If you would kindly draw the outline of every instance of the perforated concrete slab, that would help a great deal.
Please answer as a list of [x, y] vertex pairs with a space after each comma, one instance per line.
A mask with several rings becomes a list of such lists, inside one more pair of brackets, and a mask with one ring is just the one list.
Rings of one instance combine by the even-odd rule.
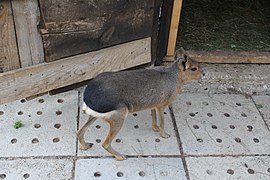
[[232, 154], [236, 155], [241, 154], [270, 154], [270, 134], [262, 118], [256, 108], [251, 98], [247, 98], [241, 95], [225, 95], [219, 94], [210, 96], [206, 94], [181, 94], [173, 105], [173, 109], [185, 154], [204, 155], [217, 155]]
[[[76, 151], [76, 133], [77, 125], [78, 103], [78, 92], [76, 91], [69, 92], [52, 96], [46, 95], [29, 101], [23, 100], [7, 104], [0, 105], [0, 157], [14, 157], [37, 156], [68, 155], [75, 155]], [[23, 123], [23, 127], [16, 129], [13, 127], [14, 123], [19, 120]]]
[[252, 156], [254, 157], [247, 156], [241, 157], [190, 157], [186, 158], [187, 166], [191, 180], [199, 180], [203, 179], [212, 180], [224, 180], [233, 179], [254, 180], [260, 180], [258, 179], [265, 180], [270, 179], [270, 156], [258, 156], [260, 157]]
[[15, 180], [23, 179], [36, 180], [40, 179], [45, 180], [53, 180], [51, 179], [63, 180], [72, 179], [72, 174], [73, 164], [72, 160], [56, 159], [52, 159], [48, 160], [44, 159], [18, 159], [16, 160], [0, 160], [0, 179]]
[[139, 179], [150, 179], [148, 180], [155, 179], [170, 180], [174, 179], [185, 180], [186, 178], [183, 168], [181, 160], [177, 158], [138, 158], [134, 159], [133, 158], [123, 161], [116, 161], [113, 159], [83, 159], [77, 160], [76, 164], [75, 173], [75, 179], [78, 180], [106, 179], [130, 179], [134, 180]]
[[270, 95], [266, 96], [266, 95], [262, 96], [254, 96], [252, 97], [255, 102], [256, 105], [258, 109], [261, 113], [265, 121], [269, 128], [270, 128]]
[[[172, 136], [166, 139], [160, 137], [159, 133], [152, 130], [151, 123], [151, 114], [150, 110], [128, 115], [121, 130], [112, 143], [112, 147], [119, 152], [126, 155], [140, 156], [145, 155], [179, 155], [180, 153], [177, 142], [172, 122], [169, 111], [167, 109], [164, 113], [165, 119], [165, 131]], [[85, 141], [95, 144], [91, 148], [85, 151], [79, 150], [78, 152], [79, 156], [111, 156], [101, 145], [107, 135], [109, 131], [109, 127], [108, 123], [102, 120], [98, 119], [85, 133]], [[88, 117], [85, 113], [80, 116], [80, 127], [84, 124]]]

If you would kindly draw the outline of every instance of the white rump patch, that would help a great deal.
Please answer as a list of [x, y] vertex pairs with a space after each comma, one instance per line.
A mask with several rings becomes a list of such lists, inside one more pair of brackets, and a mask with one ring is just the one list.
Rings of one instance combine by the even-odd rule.
[[85, 113], [91, 116], [98, 118], [109, 118], [115, 113], [117, 113], [117, 111], [113, 110], [115, 111], [112, 111], [104, 113], [100, 113], [95, 111], [86, 105], [84, 101], [82, 105], [82, 110], [86, 112]]

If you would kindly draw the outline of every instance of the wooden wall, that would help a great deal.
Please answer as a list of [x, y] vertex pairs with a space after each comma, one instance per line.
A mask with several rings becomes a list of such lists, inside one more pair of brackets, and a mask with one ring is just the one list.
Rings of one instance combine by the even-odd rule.
[[31, 96], [76, 83], [87, 80], [104, 71], [117, 71], [151, 62], [151, 49], [156, 49], [151, 45], [153, 30], [153, 23], [156, 29], [158, 22], [154, 22], [154, 14], [158, 14], [159, 9], [156, 5], [155, 0], [143, 1], [145, 0], [111, 0], [89, 1], [67, 0], [4, 0], [0, 2], [0, 104], [22, 98]]

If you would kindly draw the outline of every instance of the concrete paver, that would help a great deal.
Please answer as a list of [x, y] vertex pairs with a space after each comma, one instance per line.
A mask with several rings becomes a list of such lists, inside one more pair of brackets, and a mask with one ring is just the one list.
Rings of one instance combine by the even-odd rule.
[[72, 179], [72, 175], [73, 163], [71, 160], [65, 159], [17, 159], [13, 160], [7, 159], [9, 160], [0, 160], [0, 179], [18, 180], [21, 179], [31, 179], [35, 180], [40, 179], [45, 180], [49, 180], [53, 179], [62, 180]]
[[174, 113], [183, 146], [184, 153], [190, 155], [243, 155], [266, 154], [270, 153], [270, 132], [267, 128], [262, 118], [256, 108], [251, 98], [247, 98], [242, 95], [222, 94], [218, 94], [210, 96], [207, 94], [181, 94], [173, 106]]
[[[39, 156], [75, 155], [76, 151], [76, 133], [77, 125], [78, 103], [78, 91], [72, 91], [60, 95], [50, 96], [46, 95], [39, 98], [28, 101], [22, 100], [7, 104], [0, 105], [0, 111], [2, 111], [0, 117], [1, 121], [0, 122], [0, 157], [16, 157]], [[16, 129], [12, 126], [18, 120], [22, 121], [23, 127]]]
[[186, 158], [188, 170], [189, 170], [189, 174], [191, 179], [203, 179], [207, 180], [228, 179], [241, 179], [245, 180], [249, 179], [251, 180], [260, 179], [265, 180], [270, 178], [269, 168], [270, 166], [270, 156], [243, 156], [241, 157], [190, 157]]
[[166, 180], [177, 179], [182, 180], [186, 179], [184, 170], [182, 164], [181, 160], [178, 158], [131, 158], [121, 162], [113, 159], [81, 159], [76, 162], [76, 170], [75, 175], [76, 173], [75, 179], [78, 180], [104, 179], [135, 179], [133, 180], [142, 179], [161, 179]]
[[260, 95], [262, 96], [253, 96], [253, 100], [255, 101], [256, 106], [261, 113], [268, 127], [269, 130], [270, 128], [270, 96], [264, 96]]
[[[160, 137], [159, 133], [152, 130], [151, 125], [151, 115], [150, 110], [131, 114], [126, 118], [123, 126], [118, 135], [117, 135], [112, 143], [112, 147], [116, 150], [126, 155], [133, 156], [160, 155], [181, 155], [178, 146], [177, 141], [174, 130], [172, 121], [168, 109], [164, 113], [165, 123], [165, 128], [167, 132], [172, 137], [165, 139]], [[111, 156], [101, 145], [107, 135], [109, 131], [109, 127], [108, 123], [98, 119], [85, 133], [85, 141], [95, 144], [91, 148], [85, 151], [79, 150], [78, 153], [79, 156]], [[82, 113], [80, 117], [80, 127], [84, 124], [87, 119], [87, 115]]]

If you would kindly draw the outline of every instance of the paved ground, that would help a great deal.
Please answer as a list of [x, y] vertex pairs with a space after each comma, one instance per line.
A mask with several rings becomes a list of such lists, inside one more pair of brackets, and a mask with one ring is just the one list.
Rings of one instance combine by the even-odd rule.
[[[172, 136], [168, 139], [159, 138], [158, 133], [152, 131], [150, 111], [130, 114], [126, 120], [123, 128], [113, 143], [116, 150], [128, 155], [128, 159], [124, 161], [116, 161], [100, 146], [108, 131], [108, 125], [101, 121], [96, 121], [86, 134], [86, 140], [94, 144], [92, 148], [86, 151], [79, 150], [76, 135], [77, 130], [87, 118], [80, 110], [81, 96], [79, 91], [75, 90], [52, 96], [47, 95], [28, 101], [22, 100], [0, 106], [0, 179], [10, 179], [14, 180], [21, 179], [75, 179], [79, 180], [96, 179], [208, 179], [270, 179], [270, 96], [265, 95], [248, 97], [244, 95], [199, 93], [192, 94], [182, 93], [172, 107], [164, 112], [166, 120], [166, 131]], [[18, 120], [22, 121], [23, 127], [16, 129], [12, 125]]]

